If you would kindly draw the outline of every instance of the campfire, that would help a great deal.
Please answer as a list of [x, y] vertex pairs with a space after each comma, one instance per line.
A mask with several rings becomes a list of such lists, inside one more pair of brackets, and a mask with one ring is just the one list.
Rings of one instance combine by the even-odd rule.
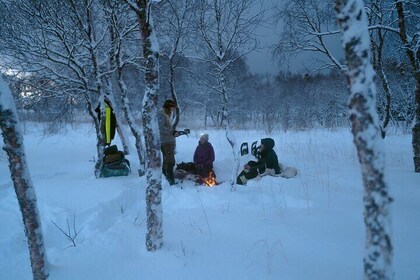
[[202, 181], [203, 185], [210, 187], [217, 185], [216, 177], [215, 176], [214, 172], [210, 172], [209, 176], [205, 178], [202, 178]]

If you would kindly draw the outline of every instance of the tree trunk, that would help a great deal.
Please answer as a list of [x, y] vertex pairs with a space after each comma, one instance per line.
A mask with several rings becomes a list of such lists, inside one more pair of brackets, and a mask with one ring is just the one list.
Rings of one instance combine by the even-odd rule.
[[[413, 75], [416, 83], [415, 94], [415, 120], [414, 125], [412, 129], [412, 136], [413, 156], [415, 172], [420, 172], [420, 74], [419, 63], [418, 59], [420, 50], [419, 49], [419, 41], [415, 42], [408, 42], [406, 27], [406, 21], [404, 8], [403, 1], [395, 1], [398, 15], [399, 34], [408, 58], [412, 67]], [[412, 40], [420, 40], [418, 36], [414, 36]]]
[[[174, 75], [174, 68], [175, 68], [173, 60], [174, 59], [174, 55], [172, 54], [169, 60], [170, 71], [169, 84], [170, 84], [171, 98], [173, 99], [177, 106], [176, 106], [173, 126], [174, 130], [175, 130], [179, 122], [180, 116], [180, 109], [178, 100], [175, 88]], [[174, 48], [174, 53], [176, 50], [176, 48]]]
[[[383, 68], [383, 58], [384, 36], [382, 29], [378, 27], [378, 29], [372, 31], [371, 42], [372, 56], [373, 66], [382, 84], [385, 94], [386, 103], [385, 104], [384, 113], [381, 128], [381, 132], [382, 138], [385, 138], [388, 124], [390, 120], [391, 102], [391, 89], [388, 82], [386, 75]], [[369, 26], [374, 24], [383, 25], [382, 18], [381, 0], [377, 0], [372, 3], [371, 11], [369, 17]], [[374, 34], [377, 34], [377, 38], [378, 42], [375, 41]], [[378, 22], [374, 22], [374, 18], [378, 20]]]
[[123, 111], [128, 124], [130, 129], [132, 133], [135, 138], [135, 145], [140, 164], [138, 172], [140, 177], [145, 174], [145, 154], [144, 147], [142, 141], [140, 130], [137, 126], [130, 107], [127, 95], [127, 91], [125, 83], [122, 76], [122, 67], [118, 67], [118, 84], [121, 91], [121, 96], [123, 107]]
[[382, 59], [382, 53], [384, 42], [382, 32], [379, 28], [378, 32], [379, 40], [380, 40], [377, 53], [377, 58], [376, 63], [374, 63], [375, 68], [377, 75], [378, 75], [385, 93], [386, 102], [385, 105], [384, 114], [381, 127], [381, 134], [382, 138], [385, 138], [388, 125], [390, 120], [391, 100], [391, 90], [385, 73], [383, 68]]
[[92, 65], [92, 78], [94, 82], [95, 93], [99, 96], [100, 108], [99, 128], [100, 134], [97, 130], [97, 146], [98, 160], [95, 166], [95, 174], [96, 178], [102, 177], [102, 172], [104, 154], [105, 146], [105, 132], [103, 124], [105, 117], [104, 99], [105, 93], [103, 84], [101, 76], [101, 72], [100, 68], [98, 64], [98, 58], [97, 53], [98, 53], [96, 37], [95, 31], [95, 27], [93, 13], [93, 2], [86, 2], [85, 8], [86, 20], [86, 32], [88, 39], [88, 50], [90, 57]]
[[11, 176], [21, 212], [28, 244], [30, 258], [32, 270], [33, 279], [42, 280], [48, 278], [48, 270], [44, 244], [41, 224], [38, 212], [36, 194], [32, 182], [26, 160], [23, 143], [23, 137], [16, 113], [16, 109], [10, 91], [3, 80], [0, 75], [0, 123], [5, 147], [3, 148], [7, 153], [9, 161], [9, 167]]
[[234, 159], [234, 163], [232, 175], [230, 185], [231, 183], [231, 191], [236, 191], [236, 179], [238, 175], [239, 171], [239, 149], [237, 145], [235, 135], [231, 132], [230, 125], [228, 107], [228, 94], [226, 89], [225, 80], [225, 76], [222, 70], [222, 66], [219, 66], [218, 74], [219, 78], [220, 98], [222, 102], [221, 119], [221, 125], [225, 131], [227, 141], [228, 141], [231, 146], [233, 154]]
[[96, 178], [99, 178], [101, 174], [101, 171], [103, 167], [103, 163], [104, 151], [105, 145], [104, 132], [102, 129], [103, 125], [101, 119], [102, 121], [105, 117], [104, 110], [105, 109], [100, 107], [100, 114], [99, 118], [92, 103], [89, 99], [87, 94], [84, 95], [86, 101], [88, 113], [92, 118], [94, 124], [96, 135], [97, 143], [96, 141], [97, 155], [97, 159], [95, 164], [94, 173]]
[[151, 0], [136, 0], [137, 7], [134, 9], [138, 17], [143, 45], [143, 56], [146, 62], [145, 85], [145, 93], [143, 101], [142, 116], [146, 150], [147, 183], [146, 194], [147, 227], [146, 242], [147, 251], [154, 251], [160, 249], [163, 244], [162, 219], [161, 190], [162, 190], [161, 181], [161, 163], [159, 134], [159, 130], [157, 116], [157, 111], [159, 92], [159, 48], [153, 26], [151, 11]]
[[209, 111], [207, 104], [205, 106], [204, 124], [204, 129], [207, 130], [207, 121], [208, 109]]
[[376, 100], [376, 88], [373, 80], [374, 72], [370, 62], [369, 38], [367, 21], [362, 0], [335, 0], [335, 9], [337, 13], [338, 23], [343, 31], [342, 42], [348, 66], [348, 79], [351, 93], [349, 105], [352, 130], [361, 168], [364, 187], [364, 218], [366, 229], [364, 268], [364, 279], [393, 279], [392, 264], [392, 252], [391, 235], [390, 204], [392, 200], [388, 192], [388, 187], [384, 180], [384, 157], [381, 145], [381, 133], [378, 115], [375, 108]]
[[116, 128], [118, 134], [121, 140], [122, 145], [123, 147], [123, 151], [125, 155], [129, 155], [130, 153], [129, 143], [127, 135], [122, 127], [122, 123], [121, 121], [119, 122], [117, 121], [118, 124]]
[[414, 153], [414, 160], [415, 172], [420, 173], [420, 73], [417, 69], [416, 78], [416, 89], [415, 94], [416, 106], [416, 110], [415, 123], [412, 130], [412, 142]]
[[381, 63], [379, 64], [381, 65], [378, 69], [377, 72], [380, 79], [382, 83], [383, 89], [384, 87], [386, 101], [383, 119], [381, 129], [381, 134], [382, 138], [385, 138], [388, 125], [390, 120], [391, 102], [391, 91], [385, 74], [383, 69]]
[[[114, 10], [108, 9], [111, 11], [108, 17], [109, 30], [111, 39], [111, 51], [110, 55], [111, 65], [115, 65], [116, 69], [116, 76], [118, 87], [120, 91], [120, 95], [122, 106], [124, 116], [132, 133], [135, 138], [135, 145], [139, 161], [140, 166], [138, 172], [141, 177], [145, 174], [145, 155], [144, 146], [142, 142], [142, 138], [140, 130], [136, 124], [136, 120], [133, 116], [129, 101], [128, 99], [127, 88], [123, 78], [123, 74], [122, 47], [122, 38], [118, 37], [116, 32], [118, 28], [116, 20], [117, 16], [113, 14]], [[110, 20], [112, 18], [115, 20]]]

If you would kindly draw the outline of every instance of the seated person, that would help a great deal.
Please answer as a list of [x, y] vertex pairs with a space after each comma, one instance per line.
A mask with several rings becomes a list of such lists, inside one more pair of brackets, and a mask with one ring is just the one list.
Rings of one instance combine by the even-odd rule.
[[270, 138], [261, 139], [260, 152], [258, 156], [258, 162], [250, 161], [244, 165], [244, 170], [238, 175], [236, 184], [245, 185], [248, 180], [255, 178], [259, 175], [271, 175], [280, 174], [280, 167], [278, 162], [278, 158], [273, 148], [275, 144], [274, 140]]
[[205, 178], [209, 176], [210, 172], [212, 172], [213, 168], [213, 164], [215, 157], [214, 150], [210, 142], [208, 142], [209, 138], [209, 134], [201, 134], [199, 142], [194, 154], [193, 161], [195, 165], [196, 170], [196, 174], [198, 174], [201, 178]]

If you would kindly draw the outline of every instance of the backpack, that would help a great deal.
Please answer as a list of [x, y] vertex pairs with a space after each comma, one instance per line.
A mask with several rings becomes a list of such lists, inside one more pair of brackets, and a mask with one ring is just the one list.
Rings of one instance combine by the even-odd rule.
[[193, 162], [189, 162], [185, 163], [186, 162], [182, 162], [178, 164], [177, 164], [176, 168], [174, 172], [174, 177], [179, 180], [185, 180], [183, 179], [190, 180], [195, 180], [197, 176], [196, 175], [196, 170], [195, 165]]
[[103, 166], [101, 172], [101, 177], [127, 176], [131, 172], [130, 163], [125, 157], [123, 152], [118, 150], [117, 145], [112, 145], [114, 146], [106, 147], [103, 160]]
[[186, 162], [182, 162], [178, 164], [177, 165], [176, 169], [179, 170], [183, 170], [189, 173], [194, 173], [196, 172], [196, 168], [194, 163], [193, 162], [189, 162], [185, 163]]

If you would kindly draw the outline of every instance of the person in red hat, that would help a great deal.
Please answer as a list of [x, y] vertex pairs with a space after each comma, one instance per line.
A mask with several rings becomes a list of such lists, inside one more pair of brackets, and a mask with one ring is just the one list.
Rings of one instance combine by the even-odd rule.
[[170, 185], [175, 184], [174, 176], [175, 156], [176, 141], [175, 138], [179, 136], [179, 132], [174, 129], [172, 121], [172, 115], [177, 105], [173, 100], [169, 99], [164, 102], [164, 103], [162, 108], [158, 111], [158, 118], [160, 135], [161, 149], [163, 157], [162, 166], [162, 172], [167, 179]]

